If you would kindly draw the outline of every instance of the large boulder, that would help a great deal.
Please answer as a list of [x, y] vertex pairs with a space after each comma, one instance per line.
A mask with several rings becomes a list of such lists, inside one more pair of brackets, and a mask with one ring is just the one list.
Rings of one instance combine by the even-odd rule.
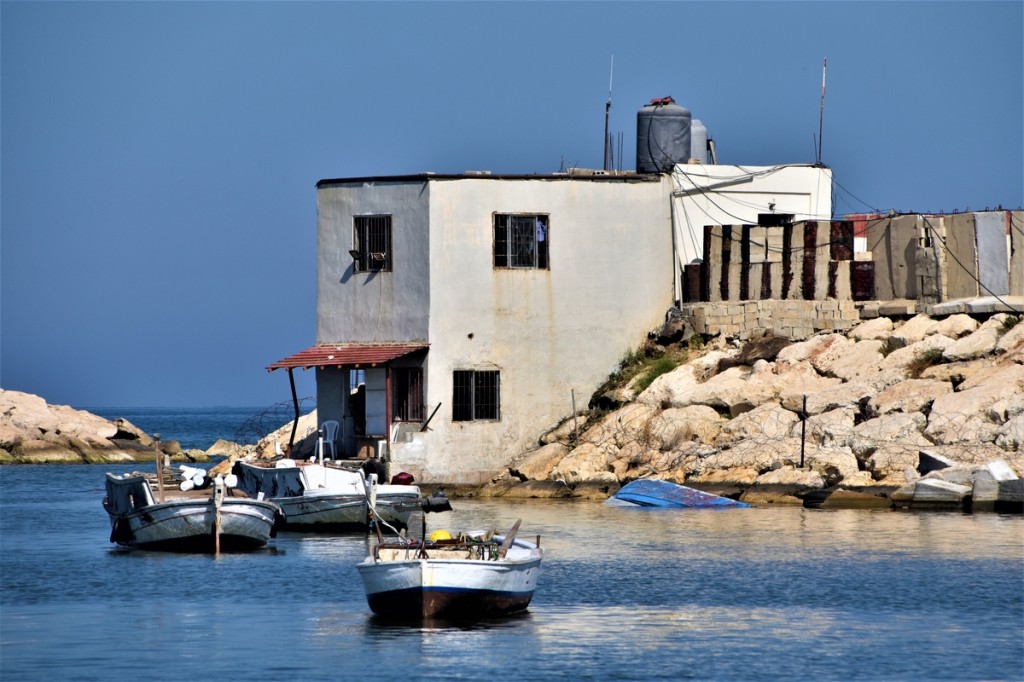
[[[41, 397], [22, 392], [0, 389], [0, 463], [47, 464], [59, 464], [153, 462], [157, 454], [152, 447], [152, 438], [125, 420], [111, 421], [88, 412], [61, 405], [50, 405]], [[169, 450], [181, 451], [175, 444], [168, 443]]]

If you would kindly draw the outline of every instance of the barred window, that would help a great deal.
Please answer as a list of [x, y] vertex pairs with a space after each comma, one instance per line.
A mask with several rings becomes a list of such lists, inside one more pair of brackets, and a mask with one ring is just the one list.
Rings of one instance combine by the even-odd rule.
[[453, 421], [496, 420], [500, 419], [500, 371], [455, 370], [453, 374]]
[[354, 216], [354, 247], [350, 253], [354, 261], [354, 271], [361, 272], [392, 271], [391, 236], [391, 215]]
[[547, 215], [497, 214], [493, 215], [493, 265], [497, 268], [520, 268], [549, 269], [548, 247], [549, 235], [549, 219]]
[[424, 416], [423, 385], [421, 368], [392, 368], [391, 372], [392, 386], [392, 410], [393, 418], [408, 422], [423, 422]]

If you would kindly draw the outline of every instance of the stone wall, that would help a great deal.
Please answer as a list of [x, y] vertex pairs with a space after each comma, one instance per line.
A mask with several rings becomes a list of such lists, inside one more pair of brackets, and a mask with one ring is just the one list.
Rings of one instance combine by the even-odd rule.
[[696, 333], [708, 335], [720, 335], [739, 338], [743, 340], [770, 332], [775, 336], [801, 341], [820, 332], [844, 332], [856, 326], [861, 320], [860, 308], [851, 300], [825, 300], [815, 301], [793, 300], [759, 300], [741, 302], [691, 303], [682, 305], [681, 309]]

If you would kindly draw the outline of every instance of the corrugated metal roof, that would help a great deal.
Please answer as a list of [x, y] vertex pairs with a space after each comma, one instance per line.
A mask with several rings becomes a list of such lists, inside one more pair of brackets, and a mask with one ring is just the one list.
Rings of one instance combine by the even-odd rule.
[[334, 366], [369, 367], [378, 366], [414, 352], [427, 349], [429, 345], [423, 344], [412, 345], [406, 344], [318, 344], [267, 366], [268, 371], [283, 368], [302, 368]]

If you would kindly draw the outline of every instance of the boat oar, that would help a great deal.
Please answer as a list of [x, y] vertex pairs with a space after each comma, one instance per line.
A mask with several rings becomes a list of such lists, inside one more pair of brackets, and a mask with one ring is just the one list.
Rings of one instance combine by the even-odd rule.
[[521, 519], [518, 519], [507, 533], [499, 549], [499, 557], [504, 558], [506, 555], [508, 550], [512, 545], [521, 523]]

